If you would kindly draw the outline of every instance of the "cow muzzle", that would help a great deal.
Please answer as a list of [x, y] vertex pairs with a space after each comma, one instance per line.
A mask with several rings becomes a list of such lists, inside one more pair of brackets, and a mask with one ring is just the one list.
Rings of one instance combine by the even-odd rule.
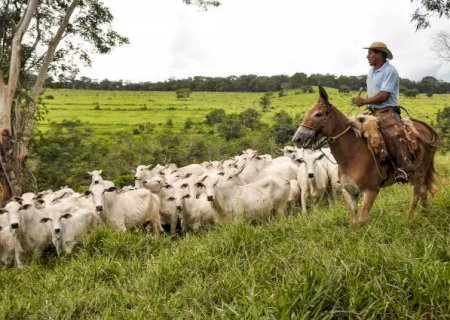
[[103, 211], [103, 206], [99, 205], [100, 206], [96, 206], [96, 211], [101, 212]]
[[213, 201], [213, 196], [212, 195], [208, 195], [207, 197], [207, 201]]
[[13, 223], [10, 225], [11, 229], [18, 229], [19, 227], [19, 223]]

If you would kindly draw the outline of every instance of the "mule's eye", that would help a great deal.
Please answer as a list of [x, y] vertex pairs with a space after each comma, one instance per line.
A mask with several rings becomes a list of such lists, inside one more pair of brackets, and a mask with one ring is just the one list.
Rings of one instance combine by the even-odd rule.
[[318, 113], [317, 113], [313, 116], [318, 117], [320, 117], [324, 114], [320, 112]]

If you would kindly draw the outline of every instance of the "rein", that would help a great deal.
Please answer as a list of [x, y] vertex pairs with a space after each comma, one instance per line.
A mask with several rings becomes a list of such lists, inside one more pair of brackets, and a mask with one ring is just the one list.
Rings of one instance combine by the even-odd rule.
[[330, 144], [334, 143], [337, 139], [345, 134], [352, 126], [351, 123], [344, 131], [337, 135], [333, 137], [328, 137], [327, 139]]

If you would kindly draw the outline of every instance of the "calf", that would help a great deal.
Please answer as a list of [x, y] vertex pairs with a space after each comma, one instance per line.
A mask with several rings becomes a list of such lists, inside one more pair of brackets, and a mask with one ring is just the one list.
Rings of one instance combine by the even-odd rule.
[[98, 226], [100, 221], [97, 213], [93, 210], [85, 208], [86, 209], [80, 209], [74, 206], [66, 205], [64, 206], [54, 206], [43, 209], [44, 216], [39, 222], [44, 223], [49, 222], [51, 226], [52, 240], [58, 254], [64, 253], [69, 254], [72, 252], [74, 246], [85, 233]]
[[22, 255], [26, 258], [39, 256], [43, 252], [45, 248], [52, 244], [52, 240], [51, 231], [48, 225], [39, 223], [43, 216], [40, 210], [36, 209], [32, 204], [26, 204], [22, 205], [19, 201], [11, 201], [4, 208], [0, 210], [1, 213], [6, 213], [7, 215], [9, 227], [12, 233], [14, 240], [14, 244], [15, 260], [18, 267], [23, 267], [23, 262]]
[[328, 179], [326, 172], [320, 163], [320, 159], [324, 158], [324, 154], [319, 151], [313, 151], [306, 149], [302, 149], [301, 154], [301, 158], [297, 159], [299, 166], [297, 178], [301, 192], [301, 204], [303, 213], [307, 213], [307, 201], [317, 201], [323, 196], [326, 190]]

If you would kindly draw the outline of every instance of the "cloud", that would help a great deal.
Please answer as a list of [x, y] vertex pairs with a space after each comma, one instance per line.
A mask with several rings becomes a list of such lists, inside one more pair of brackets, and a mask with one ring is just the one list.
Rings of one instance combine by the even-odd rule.
[[115, 49], [109, 56], [95, 56], [92, 68], [83, 70], [81, 74], [94, 78], [124, 79], [134, 81], [156, 81], [200, 75], [207, 76], [223, 76], [248, 74], [267, 75], [284, 74], [291, 75], [297, 72], [312, 73], [329, 73], [337, 75], [359, 75], [367, 73], [368, 67], [366, 53], [362, 48], [374, 41], [385, 41], [395, 54], [393, 62], [402, 77], [418, 80], [427, 75], [448, 79], [448, 68], [442, 65], [431, 50], [431, 37], [438, 29], [450, 28], [450, 21], [445, 19], [433, 21], [432, 29], [416, 32], [409, 18], [415, 7], [408, 1], [379, 0], [376, 4], [368, 0], [351, 0], [343, 1], [327, 0], [313, 1], [283, 0], [222, 0], [222, 6], [204, 12], [194, 6], [186, 6], [179, 0], [112, 0], [110, 5], [116, 19], [115, 28], [131, 38], [131, 45]]

